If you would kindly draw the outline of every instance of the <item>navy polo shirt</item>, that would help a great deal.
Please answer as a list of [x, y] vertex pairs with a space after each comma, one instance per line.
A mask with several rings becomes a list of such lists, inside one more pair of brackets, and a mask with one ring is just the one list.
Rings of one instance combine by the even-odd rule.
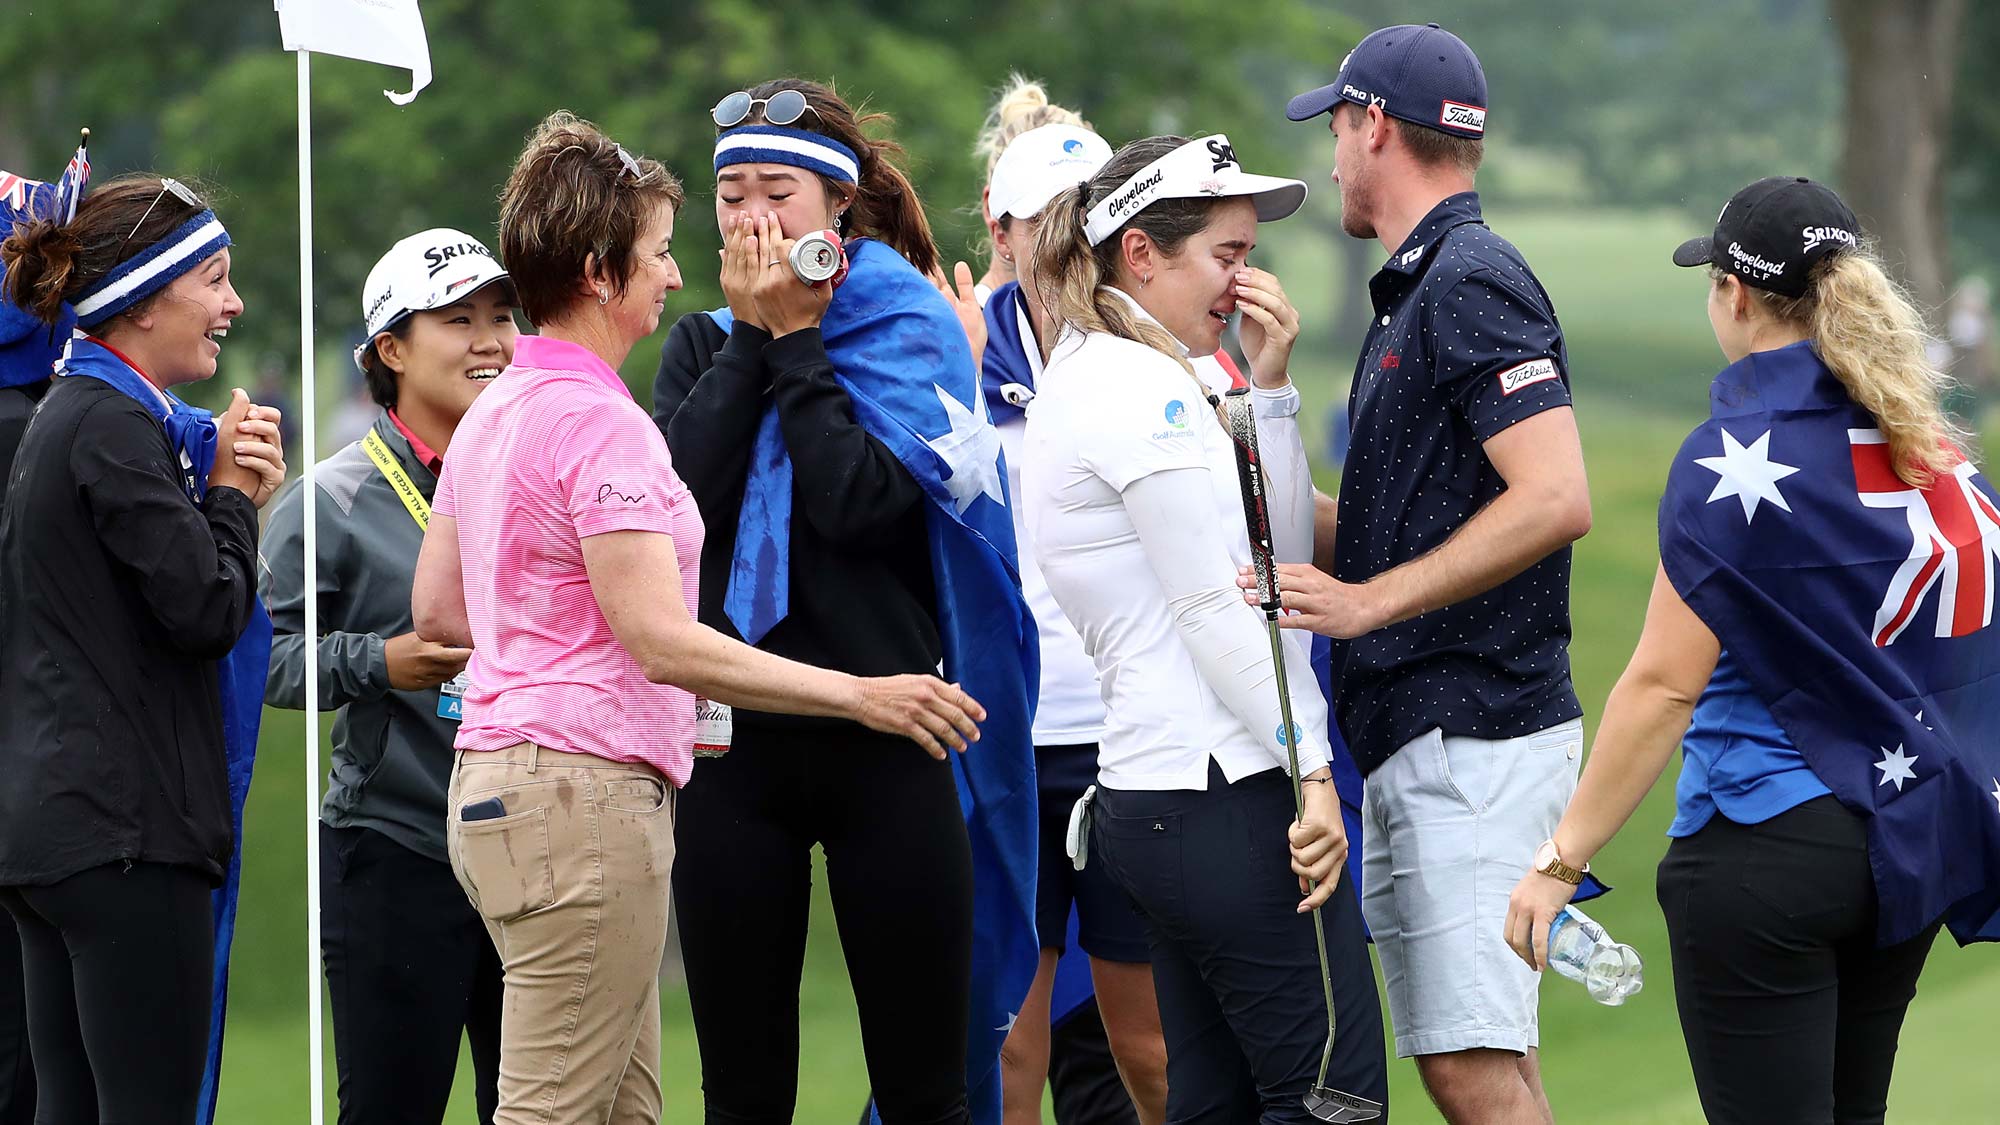
[[[1504, 481], [1484, 455], [1482, 443], [1527, 417], [1571, 403], [1565, 348], [1551, 301], [1515, 247], [1484, 226], [1476, 193], [1466, 192], [1441, 200], [1369, 282], [1374, 316], [1353, 380], [1350, 402], [1352, 441], [1340, 488], [1334, 575], [1344, 582], [1361, 583], [1438, 547], [1505, 489]], [[1368, 774], [1408, 741], [1436, 727], [1448, 735], [1498, 739], [1526, 735], [1582, 715], [1568, 665], [1570, 550], [1567, 546], [1484, 594], [1357, 638], [1337, 650], [1337, 718], [1360, 770]]]

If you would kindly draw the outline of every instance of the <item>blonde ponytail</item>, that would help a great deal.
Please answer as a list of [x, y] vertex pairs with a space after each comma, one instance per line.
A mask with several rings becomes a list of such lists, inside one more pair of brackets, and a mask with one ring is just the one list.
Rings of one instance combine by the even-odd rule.
[[1013, 71], [988, 113], [974, 148], [975, 155], [983, 161], [986, 174], [990, 177], [994, 164], [1010, 142], [1024, 132], [1050, 124], [1069, 124], [1088, 129], [1090, 125], [1076, 112], [1051, 103], [1042, 84]]
[[1941, 408], [1941, 397], [1950, 380], [1929, 359], [1930, 337], [1921, 314], [1902, 288], [1887, 274], [1872, 247], [1866, 245], [1826, 257], [1811, 270], [1805, 295], [1793, 299], [1750, 288], [1775, 319], [1805, 327], [1816, 352], [1859, 406], [1870, 413], [1886, 436], [1894, 469], [1900, 479], [1916, 488], [1928, 487], [1937, 476], [1950, 473], [1969, 443]]

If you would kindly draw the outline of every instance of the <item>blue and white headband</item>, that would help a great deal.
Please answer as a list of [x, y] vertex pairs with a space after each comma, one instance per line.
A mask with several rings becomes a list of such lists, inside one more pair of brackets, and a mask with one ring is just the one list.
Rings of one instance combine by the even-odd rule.
[[858, 162], [854, 151], [836, 140], [807, 130], [768, 125], [753, 125], [730, 129], [717, 139], [713, 166], [718, 175], [725, 166], [748, 163], [772, 163], [802, 168], [844, 183], [858, 183]]
[[202, 210], [141, 253], [119, 264], [95, 286], [81, 294], [74, 303], [78, 325], [88, 329], [108, 320], [161, 289], [231, 243], [230, 236], [212, 210]]

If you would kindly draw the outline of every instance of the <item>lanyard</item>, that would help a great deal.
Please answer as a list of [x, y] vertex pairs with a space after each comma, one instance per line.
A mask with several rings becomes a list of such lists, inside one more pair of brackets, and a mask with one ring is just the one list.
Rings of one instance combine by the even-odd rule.
[[364, 449], [383, 476], [389, 482], [420, 529], [427, 532], [430, 513], [430, 505], [376, 431], [371, 429], [363, 440]]

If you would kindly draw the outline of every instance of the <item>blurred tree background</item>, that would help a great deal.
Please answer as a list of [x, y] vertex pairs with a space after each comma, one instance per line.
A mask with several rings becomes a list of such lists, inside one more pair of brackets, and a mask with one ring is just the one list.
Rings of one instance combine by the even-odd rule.
[[[354, 397], [360, 290], [367, 268], [399, 236], [445, 224], [493, 241], [497, 192], [527, 131], [550, 110], [569, 107], [677, 171], [691, 191], [675, 240], [688, 291], [669, 300], [669, 317], [717, 304], [709, 107], [724, 94], [783, 73], [830, 81], [852, 101], [891, 114], [945, 254], [984, 267], [973, 137], [1010, 70], [1044, 79], [1055, 101], [1080, 109], [1113, 144], [1156, 132], [1226, 132], [1251, 170], [1305, 178], [1314, 192], [1300, 216], [1264, 229], [1256, 259], [1282, 276], [1305, 323], [1292, 371], [1316, 416], [1307, 424], [1323, 485], [1337, 487], [1337, 464], [1318, 441], [1338, 428], [1380, 246], [1341, 237], [1325, 122], [1286, 123], [1285, 98], [1329, 80], [1360, 33], [1383, 24], [1435, 18], [1474, 46], [1488, 74], [1493, 114], [1480, 190], [1495, 228], [1521, 246], [1554, 297], [1567, 334], [1597, 521], [1575, 556], [1573, 668], [1591, 720], [1632, 647], [1656, 562], [1652, 519], [1668, 459], [1705, 407], [1707, 382], [1721, 362], [1702, 311], [1702, 278], [1666, 262], [1677, 241], [1707, 230], [1730, 193], [1761, 175], [1800, 174], [1831, 181], [1846, 194], [1951, 339], [1938, 353], [1968, 385], [1951, 406], [1976, 425], [1994, 399], [1992, 321], [1982, 280], [2000, 268], [2000, 104], [1969, 83], [2000, 50], [2000, 5], [1952, 0], [1687, 0], [1667, 6], [1593, 0], [1436, 0], [1423, 9], [1390, 0], [1016, 0], [1005, 4], [928, 0], [422, 0], [436, 79], [408, 108], [384, 99], [407, 75], [327, 56], [313, 60], [316, 334], [322, 419]], [[7, 0], [0, 16], [0, 169], [51, 179], [86, 124], [98, 179], [142, 168], [204, 181], [236, 239], [236, 281], [248, 304], [205, 396], [273, 372], [297, 394], [296, 74], [266, 0]], [[304, 728], [299, 714], [269, 711], [244, 840], [245, 872], [221, 1120], [289, 1123], [304, 1119]], [[1647, 991], [1623, 1009], [1600, 1009], [1565, 981], [1544, 988], [1543, 1045], [1551, 1100], [1565, 1119], [1632, 1125], [1700, 1120], [1674, 1013], [1663, 926], [1649, 887], [1672, 797], [1664, 783], [1598, 865], [1624, 888], [1592, 911], [1649, 959]], [[1990, 953], [1939, 947], [1904, 1031], [1891, 1117], [1900, 1122], [1993, 1121], [2000, 1071], [1978, 1065], [1990, 1048], [2000, 972]], [[851, 999], [822, 898], [804, 971], [801, 1122], [851, 1122], [867, 1085]], [[683, 988], [663, 988], [668, 1121], [699, 1120], [698, 1070]], [[1435, 1120], [1407, 1063], [1391, 1065], [1398, 1119]], [[637, 346], [623, 374], [647, 403], [658, 340]]]

